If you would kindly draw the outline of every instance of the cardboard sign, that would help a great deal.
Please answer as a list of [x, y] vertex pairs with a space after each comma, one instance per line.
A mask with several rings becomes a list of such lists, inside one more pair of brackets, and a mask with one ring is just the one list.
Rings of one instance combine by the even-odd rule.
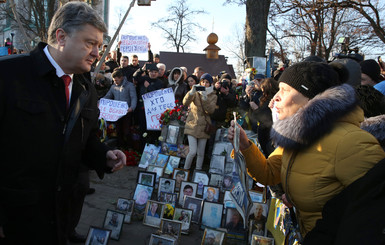
[[127, 102], [105, 99], [101, 98], [99, 102], [99, 108], [100, 112], [99, 119], [103, 118], [107, 121], [114, 122], [121, 118], [122, 117], [127, 114], [128, 106]]
[[172, 88], [166, 88], [147, 93], [142, 96], [144, 104], [147, 127], [147, 130], [160, 130], [160, 125], [159, 120], [161, 115], [166, 109], [175, 107], [175, 97]]
[[145, 36], [138, 36], [126, 35], [122, 35], [120, 41], [121, 41], [120, 50], [123, 53], [145, 53], [148, 51], [148, 47], [147, 46], [149, 41], [147, 37]]

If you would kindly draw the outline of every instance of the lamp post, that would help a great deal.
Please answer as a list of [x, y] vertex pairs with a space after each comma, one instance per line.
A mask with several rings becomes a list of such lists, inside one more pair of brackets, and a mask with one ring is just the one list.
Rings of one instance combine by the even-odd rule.
[[15, 34], [14, 33], [10, 33], [11, 35], [11, 54], [13, 54], [13, 49], [14, 45], [13, 44], [14, 36]]

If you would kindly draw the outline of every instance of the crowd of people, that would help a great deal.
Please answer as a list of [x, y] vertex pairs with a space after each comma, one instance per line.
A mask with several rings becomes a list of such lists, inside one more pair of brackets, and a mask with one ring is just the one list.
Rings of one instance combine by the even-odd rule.
[[[378, 227], [373, 223], [371, 232], [361, 226], [353, 226], [363, 219], [348, 222], [347, 215], [331, 216], [339, 211], [343, 214], [345, 208], [360, 215], [364, 212], [345, 202], [363, 191], [357, 183], [364, 183], [380, 192], [378, 183], [385, 184], [381, 177], [385, 155], [385, 62], [369, 59], [358, 62], [352, 59], [340, 59], [330, 62], [314, 56], [268, 74], [251, 74], [247, 80], [239, 81], [228, 73], [210, 74], [205, 71], [205, 67], [196, 67], [192, 73], [182, 65], [168, 69], [158, 54], [153, 54], [148, 43], [148, 61], [141, 65], [137, 55], [125, 56], [120, 52], [119, 43], [116, 50], [112, 50], [101, 60], [108, 45], [101, 46], [106, 28], [102, 19], [86, 3], [70, 2], [57, 10], [48, 31], [48, 43], [41, 43], [28, 55], [12, 55], [1, 58], [0, 84], [1, 154], [3, 158], [0, 164], [0, 244], [63, 244], [75, 234], [88, 184], [88, 170], [96, 170], [100, 179], [105, 174], [121, 169], [126, 161], [123, 149], [133, 148], [133, 132], [138, 129], [140, 137], [148, 133], [146, 141], [155, 142], [161, 134], [157, 131], [147, 131], [142, 95], [162, 88], [172, 88], [176, 100], [190, 109], [183, 130], [189, 150], [183, 168], [202, 170], [209, 161], [215, 136], [209, 128], [229, 127], [228, 140], [233, 141], [236, 126], [240, 128], [240, 150], [244, 156], [248, 173], [255, 181], [267, 186], [282, 186], [280, 198], [286, 206], [294, 210], [304, 244], [319, 244], [326, 239], [343, 242], [346, 237], [360, 241], [359, 235], [365, 230], [375, 244], [382, 239], [374, 233]], [[127, 114], [116, 122], [117, 146], [113, 148], [100, 142], [98, 135], [98, 114], [97, 101], [102, 98], [128, 102]], [[228, 114], [235, 110], [245, 119], [241, 125], [233, 121], [229, 125]], [[249, 140], [244, 130], [253, 130], [257, 135], [258, 145]], [[138, 152], [144, 151], [145, 139], [139, 138]], [[30, 64], [23, 73], [15, 71], [24, 64]], [[332, 223], [337, 228], [333, 231], [324, 227]], [[209, 189], [209, 198], [214, 199], [215, 190]], [[43, 237], [39, 235], [42, 228], [48, 234]], [[384, 203], [383, 197], [369, 196], [380, 201]], [[350, 230], [341, 228], [348, 223]], [[18, 130], [10, 130], [10, 125]], [[99, 65], [100, 71], [94, 72]]]

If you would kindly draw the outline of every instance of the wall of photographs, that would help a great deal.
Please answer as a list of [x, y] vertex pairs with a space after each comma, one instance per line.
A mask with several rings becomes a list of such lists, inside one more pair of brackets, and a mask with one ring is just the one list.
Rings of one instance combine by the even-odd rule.
[[226, 241], [238, 241], [242, 244], [274, 244], [274, 240], [268, 231], [266, 226], [270, 203], [265, 187], [249, 179], [249, 193], [253, 203], [252, 209], [247, 216], [247, 223], [242, 219], [230, 197], [230, 192], [233, 187], [232, 174], [234, 163], [230, 156], [233, 146], [227, 139], [227, 129], [221, 129], [217, 131], [209, 166], [199, 171], [183, 169], [184, 160], [188, 152], [188, 146], [182, 144], [180, 133], [184, 131], [172, 124], [172, 129], [166, 131], [174, 133], [168, 138], [168, 133], [162, 132], [165, 140], [159, 145], [147, 144], [140, 160], [136, 186], [133, 196], [129, 197], [117, 197], [116, 210], [107, 210], [103, 226], [99, 228], [91, 226], [87, 241], [91, 241], [93, 234], [104, 234], [106, 239], [118, 240], [124, 223], [141, 222], [146, 226], [155, 227], [149, 244], [183, 244], [183, 237], [188, 235], [193, 225], [203, 230], [202, 244], [226, 244]]

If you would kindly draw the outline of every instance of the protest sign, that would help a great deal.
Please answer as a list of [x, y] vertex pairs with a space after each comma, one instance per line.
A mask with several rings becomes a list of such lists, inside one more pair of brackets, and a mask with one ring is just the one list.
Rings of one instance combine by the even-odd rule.
[[145, 53], [149, 50], [148, 49], [147, 45], [149, 41], [147, 37], [145, 36], [138, 36], [126, 35], [122, 35], [120, 40], [121, 42], [120, 47], [120, 51], [123, 53]]
[[160, 124], [159, 120], [161, 115], [166, 109], [175, 107], [175, 97], [172, 88], [166, 88], [164, 89], [158, 90], [147, 93], [142, 96], [144, 104], [146, 120], [147, 130], [160, 130]]
[[100, 114], [99, 119], [103, 118], [107, 121], [114, 122], [118, 120], [120, 118], [127, 114], [128, 106], [127, 102], [105, 99], [101, 98], [99, 102], [99, 106]]

